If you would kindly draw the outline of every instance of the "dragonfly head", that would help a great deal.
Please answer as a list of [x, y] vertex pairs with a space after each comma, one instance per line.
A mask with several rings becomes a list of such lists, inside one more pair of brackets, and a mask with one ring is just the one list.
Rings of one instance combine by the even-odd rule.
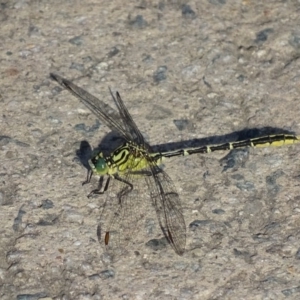
[[104, 175], [108, 174], [108, 172], [109, 168], [105, 159], [102, 152], [100, 152], [91, 159], [88, 161], [91, 168], [93, 172], [94, 173], [98, 175]]

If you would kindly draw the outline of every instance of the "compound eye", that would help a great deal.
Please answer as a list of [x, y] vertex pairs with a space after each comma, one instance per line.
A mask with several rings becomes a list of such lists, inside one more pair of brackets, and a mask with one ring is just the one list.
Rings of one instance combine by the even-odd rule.
[[100, 174], [106, 173], [107, 166], [106, 162], [104, 158], [97, 158], [99, 159], [94, 158], [93, 160], [92, 158], [92, 161], [96, 169], [96, 171], [99, 175]]

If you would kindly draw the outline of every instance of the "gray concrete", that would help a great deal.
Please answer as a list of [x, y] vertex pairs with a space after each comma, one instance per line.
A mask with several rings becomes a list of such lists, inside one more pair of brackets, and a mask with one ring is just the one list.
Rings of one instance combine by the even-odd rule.
[[[132, 227], [133, 240], [128, 246], [128, 253], [115, 262], [105, 255], [97, 240], [96, 229], [105, 196], [87, 199], [87, 195], [96, 183], [82, 186], [87, 170], [74, 158], [81, 142], [86, 141], [95, 148], [110, 131], [74, 97], [49, 78], [49, 72], [55, 72], [75, 82], [108, 103], [112, 103], [108, 89], [118, 90], [137, 124], [151, 144], [156, 145], [196, 139], [216, 143], [281, 131], [300, 133], [299, 113], [300, 35], [300, 1], [265, 1], [264, 5], [254, 1], [125, 1], [27, 1], [1, 1], [0, 57], [1, 61], [0, 110], [0, 204], [0, 299], [9, 299], [181, 299], [300, 299], [300, 220], [299, 145], [241, 151], [228, 156], [225, 152], [171, 159], [165, 163], [165, 169], [173, 180], [181, 197], [187, 228], [186, 253], [181, 258], [163, 240], [157, 247], [147, 244], [150, 240], [163, 238], [154, 214], [150, 208], [143, 222]], [[148, 197], [143, 192], [137, 200], [136, 210], [145, 208]]]

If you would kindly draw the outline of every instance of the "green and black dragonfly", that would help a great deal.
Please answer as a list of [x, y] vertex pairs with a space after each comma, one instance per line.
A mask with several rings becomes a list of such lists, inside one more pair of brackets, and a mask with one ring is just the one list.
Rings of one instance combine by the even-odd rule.
[[[106, 193], [108, 197], [103, 209], [103, 216], [110, 215], [109, 219], [101, 220], [97, 229], [98, 240], [110, 253], [118, 255], [122, 253], [130, 241], [135, 238], [134, 234], [138, 222], [141, 217], [139, 206], [142, 196], [139, 191], [142, 185], [146, 186], [156, 213], [160, 226], [165, 236], [177, 254], [181, 255], [185, 252], [186, 238], [186, 227], [179, 195], [171, 179], [160, 166], [164, 158], [169, 158], [175, 156], [184, 156], [199, 153], [207, 153], [215, 151], [249, 147], [257, 147], [278, 146], [300, 142], [300, 138], [294, 135], [287, 134], [271, 135], [229, 143], [174, 150], [169, 152], [155, 152], [145, 140], [128, 111], [118, 92], [114, 95], [110, 89], [110, 92], [118, 111], [112, 108], [107, 104], [76, 85], [70, 81], [58, 75], [50, 73], [51, 77], [77, 97], [85, 105], [104, 123], [113, 131], [118, 132], [125, 142], [106, 157], [103, 152], [96, 153], [89, 161], [90, 169], [86, 183], [90, 181], [93, 174], [100, 175], [98, 188], [92, 191], [89, 195]], [[114, 191], [109, 192], [110, 188]], [[104, 186], [105, 177], [106, 181]]]

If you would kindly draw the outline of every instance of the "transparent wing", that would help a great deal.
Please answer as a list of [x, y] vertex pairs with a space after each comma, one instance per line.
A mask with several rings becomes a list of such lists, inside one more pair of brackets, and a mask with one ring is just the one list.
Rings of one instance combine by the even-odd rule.
[[170, 177], [160, 168], [156, 164], [152, 163], [150, 165], [152, 176], [146, 176], [145, 179], [147, 183], [150, 194], [159, 222], [161, 229], [175, 251], [178, 255], [182, 255], [185, 251], [186, 237], [186, 226], [182, 210], [180, 199], [175, 187]]
[[[114, 180], [114, 186], [109, 188], [107, 192], [109, 195], [106, 201], [106, 205], [101, 216], [101, 222], [98, 227], [98, 238], [100, 243], [106, 247], [106, 251], [116, 256], [121, 255], [125, 250], [130, 242], [135, 238], [137, 231], [141, 230], [139, 223], [145, 216], [145, 201], [142, 201], [145, 188], [145, 182], [146, 180], [148, 190], [147, 191], [150, 195], [161, 228], [165, 236], [177, 254], [181, 255], [185, 252], [186, 236], [186, 228], [179, 196], [169, 176], [153, 162], [149, 161], [149, 166], [137, 173], [128, 173], [123, 177], [119, 178], [124, 181]], [[123, 182], [128, 182], [132, 184], [131, 186]]]
[[[145, 186], [143, 178], [140, 176], [136, 176], [132, 174], [127, 174], [123, 177], [119, 177], [119, 179], [111, 179], [111, 184], [106, 192], [106, 200], [100, 216], [100, 221], [98, 225], [97, 232], [98, 239], [101, 246], [105, 248], [105, 251], [112, 255], [115, 260], [121, 255], [123, 254], [128, 247], [128, 244], [132, 243], [137, 235], [137, 231], [144, 230], [140, 224], [140, 221], [144, 219], [145, 215], [145, 208], [142, 199]], [[126, 183], [124, 181], [132, 183], [132, 187]]]
[[117, 92], [115, 97], [110, 89], [110, 93], [118, 109], [118, 112], [101, 100], [97, 98], [75, 84], [68, 80], [56, 74], [50, 73], [50, 76], [55, 80], [62, 86], [68, 90], [74, 95], [86, 106], [102, 121], [112, 130], [118, 132], [122, 136], [128, 141], [133, 141], [137, 143], [143, 143], [143, 138], [141, 134], [129, 113], [121, 98], [119, 93]]
[[117, 91], [116, 93], [116, 97], [114, 97], [114, 96], [111, 90], [110, 89], [111, 96], [112, 96], [117, 107], [124, 122], [124, 123], [125, 128], [126, 126], [127, 132], [130, 132], [132, 139], [135, 143], [139, 145], [143, 145], [145, 144], [144, 139], [142, 135], [137, 126], [133, 120], [120, 95]]

